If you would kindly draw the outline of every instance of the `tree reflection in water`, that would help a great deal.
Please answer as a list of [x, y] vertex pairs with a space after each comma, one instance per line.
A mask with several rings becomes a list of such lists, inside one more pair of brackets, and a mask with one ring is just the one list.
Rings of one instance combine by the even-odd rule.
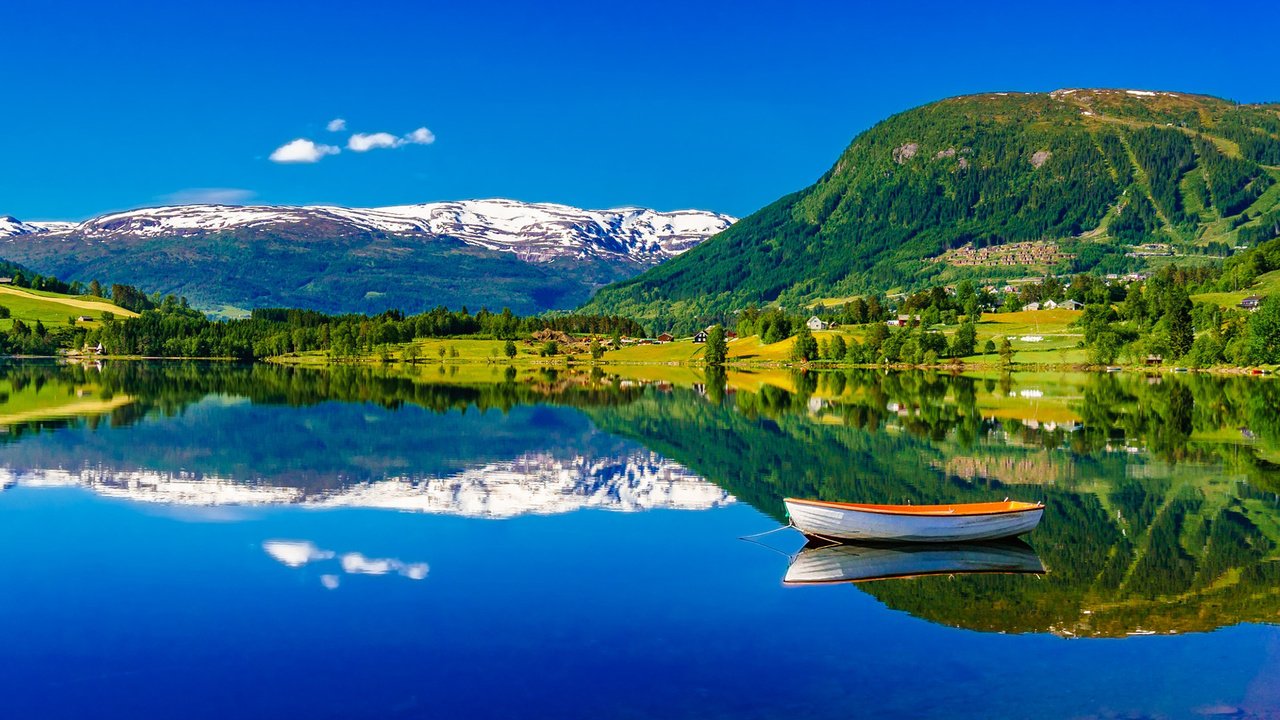
[[[780, 520], [785, 495], [871, 502], [951, 502], [1010, 497], [1046, 501], [1050, 512], [1029, 540], [1049, 572], [1041, 579], [999, 575], [935, 577], [869, 583], [858, 586], [889, 605], [939, 623], [986, 630], [1092, 635], [1207, 630], [1244, 621], [1274, 622], [1280, 610], [1280, 515], [1275, 494], [1280, 482], [1280, 385], [1264, 379], [1199, 375], [955, 375], [927, 372], [712, 373], [686, 385], [630, 380], [603, 369], [493, 367], [483, 382], [422, 369], [406, 372], [351, 366], [316, 369], [210, 363], [110, 363], [101, 368], [13, 362], [0, 368], [0, 443], [19, 444], [34, 435], [74, 428], [128, 427], [146, 418], [176, 417], [212, 396], [265, 406], [315, 407], [325, 403], [372, 404], [392, 410], [412, 405], [437, 414], [499, 413], [540, 406], [574, 407], [591, 422], [572, 428], [531, 426], [520, 441], [531, 447], [561, 444], [585, 455], [602, 451], [599, 439], [587, 441], [593, 425], [611, 438], [635, 441], [717, 484], [741, 500]], [[256, 481], [331, 485], [348, 481], [327, 470], [321, 455], [303, 469], [259, 467]], [[412, 458], [417, 464], [467, 463], [472, 445], [445, 442]], [[278, 442], [306, 454], [306, 427], [280, 424]], [[414, 445], [430, 445], [430, 438], [412, 438]]]

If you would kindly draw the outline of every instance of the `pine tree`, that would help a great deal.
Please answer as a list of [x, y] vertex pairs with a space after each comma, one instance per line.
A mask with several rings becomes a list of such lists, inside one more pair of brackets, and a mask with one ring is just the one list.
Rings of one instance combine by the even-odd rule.
[[1180, 285], [1174, 285], [1167, 291], [1166, 300], [1165, 315], [1169, 325], [1169, 343], [1171, 355], [1176, 358], [1181, 357], [1191, 350], [1194, 339], [1194, 327], [1191, 315], [1192, 304], [1184, 287]]

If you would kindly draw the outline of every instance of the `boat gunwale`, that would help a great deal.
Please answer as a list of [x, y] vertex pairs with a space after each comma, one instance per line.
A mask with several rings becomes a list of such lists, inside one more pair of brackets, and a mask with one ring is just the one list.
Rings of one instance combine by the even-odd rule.
[[[946, 505], [902, 505], [898, 506], [865, 504], [793, 498], [784, 498], [784, 503], [792, 503], [843, 510], [901, 517], [969, 517], [989, 515], [1008, 515], [1026, 512], [1043, 511], [1046, 506], [1042, 503], [1028, 503], [1021, 501], [1009, 501], [993, 503], [958, 503]], [[1003, 509], [984, 511], [974, 511], [956, 510], [960, 508], [992, 505], [1008, 505]], [[1026, 507], [1013, 507], [1014, 503]]]

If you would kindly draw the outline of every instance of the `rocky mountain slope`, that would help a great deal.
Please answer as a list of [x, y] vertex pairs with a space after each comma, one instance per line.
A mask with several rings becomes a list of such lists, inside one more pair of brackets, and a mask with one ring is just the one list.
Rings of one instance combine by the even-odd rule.
[[732, 217], [704, 211], [660, 212], [639, 207], [596, 211], [506, 200], [474, 200], [365, 209], [330, 206], [166, 206], [105, 215], [80, 223], [33, 223], [0, 217], [0, 256], [63, 278], [123, 282], [156, 291], [186, 295], [199, 307], [229, 311], [284, 305], [339, 311], [422, 310], [436, 305], [508, 307], [523, 313], [581, 304], [595, 287], [628, 277], [679, 254], [732, 224]]
[[[1280, 105], [1243, 105], [1207, 96], [1136, 90], [1062, 90], [1049, 93], [998, 93], [952, 98], [894, 115], [857, 136], [833, 166], [814, 185], [776, 201], [674, 261], [601, 291], [587, 308], [693, 327], [701, 317], [723, 313], [754, 303], [794, 305], [821, 299], [973, 279], [1091, 270], [1111, 272], [1143, 262], [1134, 246], [1159, 244], [1161, 254], [1229, 254], [1233, 247], [1268, 240], [1277, 224], [1270, 221], [1280, 201]], [[1033, 251], [1000, 254], [982, 251], [1035, 240]]]

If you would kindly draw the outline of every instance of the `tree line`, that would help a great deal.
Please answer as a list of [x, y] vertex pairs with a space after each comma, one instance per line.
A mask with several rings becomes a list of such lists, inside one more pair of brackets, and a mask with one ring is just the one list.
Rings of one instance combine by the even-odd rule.
[[414, 316], [393, 309], [377, 315], [332, 315], [310, 310], [275, 308], [255, 309], [247, 319], [214, 320], [189, 307], [183, 299], [165, 296], [157, 307], [142, 312], [137, 318], [106, 319], [101, 327], [87, 332], [86, 341], [91, 347], [100, 341], [106, 354], [166, 357], [228, 357], [248, 360], [299, 352], [323, 351], [335, 359], [346, 359], [373, 352], [378, 348], [423, 338], [468, 337], [508, 340], [527, 337], [539, 331], [552, 330], [562, 333], [643, 336], [643, 327], [625, 317], [564, 314], [549, 316], [518, 316], [508, 309], [495, 313], [483, 308], [474, 314], [465, 307], [454, 311], [442, 306]]

